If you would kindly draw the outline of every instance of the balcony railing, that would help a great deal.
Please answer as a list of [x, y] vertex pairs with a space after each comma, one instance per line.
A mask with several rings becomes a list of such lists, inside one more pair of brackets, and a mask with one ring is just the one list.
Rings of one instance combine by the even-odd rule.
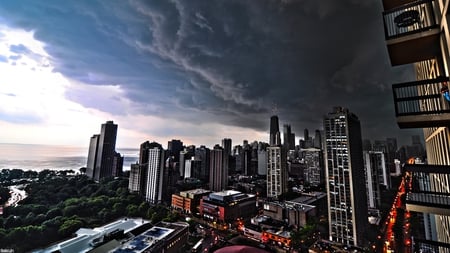
[[395, 113], [397, 118], [397, 122], [400, 128], [420, 128], [446, 126], [450, 124], [450, 103], [445, 96], [445, 92], [448, 92], [448, 77], [440, 77], [435, 79], [418, 81], [396, 84], [392, 85], [395, 108]]
[[442, 250], [448, 250], [444, 252], [448, 252], [450, 249], [450, 244], [445, 243], [441, 242], [428, 240], [416, 238], [413, 238], [413, 243], [412, 241], [414, 251], [412, 251], [413, 253], [426, 252], [440, 252], [440, 248]]
[[426, 31], [439, 27], [434, 11], [434, 0], [424, 0], [420, 1], [417, 1], [383, 12], [383, 16], [385, 31], [385, 38], [387, 40], [403, 36]]
[[436, 190], [440, 187], [435, 184], [433, 178], [445, 178], [450, 179], [450, 166], [418, 164], [416, 165], [405, 165], [404, 169], [409, 177], [406, 183], [406, 208], [411, 211], [446, 215], [450, 215], [450, 192], [444, 192]]

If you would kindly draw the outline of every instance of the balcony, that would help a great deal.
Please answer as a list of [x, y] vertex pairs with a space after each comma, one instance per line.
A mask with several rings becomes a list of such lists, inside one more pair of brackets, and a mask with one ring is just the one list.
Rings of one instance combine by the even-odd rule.
[[405, 165], [404, 168], [409, 176], [406, 185], [406, 209], [410, 211], [450, 216], [450, 192], [441, 192], [434, 190], [436, 186], [432, 188], [434, 178], [450, 178], [450, 166], [418, 164], [416, 165]]
[[444, 97], [449, 77], [440, 77], [435, 79], [417, 81], [395, 84], [392, 86], [397, 123], [400, 128], [421, 128], [445, 126], [450, 126], [450, 102]]
[[450, 244], [445, 243], [436, 241], [432, 241], [423, 239], [413, 238], [413, 248], [416, 249], [414, 252], [439, 252], [440, 248], [442, 250], [450, 250]]
[[439, 23], [434, 12], [435, 4], [435, 0], [407, 1], [398, 0], [388, 4], [387, 1], [384, 0], [385, 10], [387, 6], [389, 9], [383, 12], [383, 17], [386, 42], [392, 66], [412, 63], [432, 59], [436, 57], [440, 52], [440, 30]]

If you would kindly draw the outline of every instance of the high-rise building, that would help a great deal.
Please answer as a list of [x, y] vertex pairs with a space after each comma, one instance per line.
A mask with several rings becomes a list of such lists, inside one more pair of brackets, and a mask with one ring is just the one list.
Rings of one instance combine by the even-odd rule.
[[322, 137], [320, 130], [315, 130], [314, 145], [315, 148], [322, 149], [322, 139], [321, 135]]
[[[183, 149], [183, 142], [180, 140], [176, 140], [174, 139], [168, 142], [168, 155], [170, 156], [174, 156], [175, 163], [176, 162], [180, 162], [180, 151], [184, 150]], [[182, 174], [181, 172], [180, 174]]]
[[164, 181], [165, 183], [165, 150], [160, 147], [155, 147], [148, 150], [149, 157], [147, 165], [147, 171], [148, 169], [147, 177], [145, 197], [146, 201], [153, 204], [157, 204], [162, 203], [164, 196], [165, 186]]
[[328, 114], [324, 119], [325, 141], [326, 183], [328, 201], [329, 237], [331, 241], [337, 242], [348, 245], [360, 246], [364, 246], [365, 240], [365, 232], [368, 225], [367, 208], [367, 199], [366, 192], [360, 189], [365, 189], [364, 174], [364, 169], [362, 147], [361, 129], [359, 119], [347, 109], [339, 107], [335, 107], [333, 112]]
[[384, 152], [380, 151], [364, 151], [364, 160], [366, 179], [367, 198], [368, 208], [372, 209], [376, 209], [380, 208], [381, 202], [381, 190], [380, 186], [384, 185], [385, 188], [389, 188], [390, 182], [390, 176], [386, 163]]
[[166, 158], [166, 153], [161, 144], [147, 141], [140, 145], [139, 163], [133, 164], [131, 166], [129, 182], [129, 191], [136, 192], [143, 196], [147, 202], [154, 204], [170, 201], [171, 194], [173, 193], [173, 186], [178, 178], [179, 176], [177, 169], [174, 166], [173, 156]]
[[270, 126], [270, 145], [267, 149], [267, 160], [268, 158], [267, 167], [267, 198], [277, 198], [283, 193], [287, 192], [287, 174], [286, 163], [286, 154], [282, 147], [281, 142], [278, 123], [278, 116], [272, 116]]
[[130, 168], [129, 183], [128, 189], [131, 192], [143, 195], [144, 194], [146, 189], [147, 175], [147, 166], [136, 163], [137, 164], [131, 164]]
[[300, 149], [301, 155], [304, 159], [304, 180], [313, 186], [317, 186], [321, 185], [324, 181], [323, 155], [322, 150], [315, 148], [310, 148], [306, 149]]
[[286, 124], [282, 127], [284, 127], [283, 140], [283, 145], [284, 145], [286, 150], [294, 150], [295, 148], [295, 135], [291, 130], [291, 126], [287, 124]]
[[98, 151], [99, 139], [100, 135], [98, 134], [96, 134], [91, 137], [90, 142], [88, 157], [86, 169], [86, 175], [91, 178], [95, 177], [94, 176], [94, 172], [96, 165]]
[[395, 112], [398, 126], [402, 128], [422, 128], [428, 164], [405, 165], [403, 169], [407, 179], [415, 182], [406, 189], [406, 210], [423, 215], [423, 229], [416, 227], [410, 230], [414, 232], [414, 241], [411, 246], [417, 249], [426, 249], [432, 252], [450, 252], [450, 202], [448, 198], [450, 191], [450, 102], [449, 89], [450, 58], [449, 13], [449, 0], [407, 1], [391, 1], [383, 0], [383, 16], [386, 44], [392, 66], [412, 64], [415, 70], [415, 81], [395, 84], [392, 85]]
[[228, 172], [224, 167], [224, 161], [223, 163], [224, 156], [224, 152], [223, 148], [219, 145], [218, 144], [214, 146], [214, 147], [210, 152], [210, 175], [209, 186], [210, 190], [215, 191], [221, 191], [226, 189], [228, 185]]
[[210, 149], [204, 146], [199, 146], [201, 147], [197, 148], [196, 147], [195, 154], [196, 159], [201, 161], [201, 164], [200, 179], [205, 182], [209, 181], [210, 169]]
[[96, 181], [99, 181], [104, 178], [120, 176], [122, 174], [123, 164], [123, 158], [120, 154], [115, 151], [115, 147], [117, 134], [117, 130], [118, 126], [112, 121], [108, 121], [101, 125], [101, 132], [99, 135], [95, 135], [91, 137], [86, 170], [87, 175], [92, 178]]
[[258, 175], [267, 175], [267, 163], [268, 165], [267, 157], [267, 153], [266, 148], [267, 144], [261, 143], [262, 142], [258, 143], [258, 154], [257, 152], [258, 160]]
[[281, 140], [279, 128], [279, 123], [278, 116], [275, 115], [271, 117], [270, 122], [270, 132], [269, 145], [272, 146], [276, 146], [281, 145]]
[[225, 170], [227, 170], [227, 174], [229, 174], [233, 171], [230, 171], [230, 160], [232, 152], [232, 140], [229, 138], [224, 138], [222, 141], [222, 145], [224, 153], [224, 157], [223, 161]]

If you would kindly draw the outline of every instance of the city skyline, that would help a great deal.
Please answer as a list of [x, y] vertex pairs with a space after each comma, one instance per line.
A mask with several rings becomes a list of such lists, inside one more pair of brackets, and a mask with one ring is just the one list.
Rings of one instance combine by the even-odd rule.
[[325, 1], [292, 1], [225, 2], [203, 1], [188, 2], [178, 1], [145, 3], [140, 1], [104, 2], [99, 1], [58, 3], [50, 1], [4, 1], [0, 7], [0, 108], [0, 142], [88, 146], [88, 138], [102, 122], [112, 120], [121, 126], [117, 136], [117, 147], [137, 147], [146, 139], [164, 144], [171, 139], [179, 139], [188, 144], [213, 146], [224, 138], [231, 138], [236, 143], [255, 140], [267, 142], [268, 118], [276, 113], [280, 118], [280, 125], [289, 124], [298, 137], [306, 127], [311, 131], [320, 129], [323, 116], [334, 106], [345, 106], [360, 116], [364, 138], [378, 139], [386, 137], [397, 137], [400, 143], [407, 143], [411, 134], [421, 134], [418, 130], [400, 131], [396, 125], [390, 87], [392, 83], [405, 81], [412, 71], [411, 67], [390, 68], [382, 33], [381, 3], [377, 1], [366, 1], [362, 3]]

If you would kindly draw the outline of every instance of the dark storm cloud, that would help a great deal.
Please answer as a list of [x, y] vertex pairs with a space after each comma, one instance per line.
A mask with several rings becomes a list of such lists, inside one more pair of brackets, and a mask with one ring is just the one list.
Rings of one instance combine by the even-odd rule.
[[[275, 107], [282, 123], [289, 123], [297, 133], [303, 132], [303, 128], [321, 128], [322, 117], [336, 105], [347, 107], [361, 117], [365, 136], [378, 138], [399, 133], [393, 117], [393, 105], [390, 84], [405, 80], [411, 70], [407, 68], [392, 68], [389, 63], [383, 34], [381, 1], [289, 0], [227, 1], [201, 0], [143, 1], [131, 0], [127, 1], [76, 1], [63, 3], [56, 1], [9, 1], [0, 7], [0, 16], [7, 16], [14, 25], [34, 30], [37, 38], [46, 43], [57, 71], [77, 80], [94, 85], [119, 84], [125, 91], [128, 98], [138, 103], [137, 112], [201, 122], [219, 122], [223, 124], [267, 130], [270, 115]], [[96, 107], [95, 102], [83, 100], [83, 96], [67, 94], [69, 97], [89, 107]], [[122, 111], [115, 107], [114, 113], [131, 113]], [[104, 106], [102, 110], [113, 110]]]

